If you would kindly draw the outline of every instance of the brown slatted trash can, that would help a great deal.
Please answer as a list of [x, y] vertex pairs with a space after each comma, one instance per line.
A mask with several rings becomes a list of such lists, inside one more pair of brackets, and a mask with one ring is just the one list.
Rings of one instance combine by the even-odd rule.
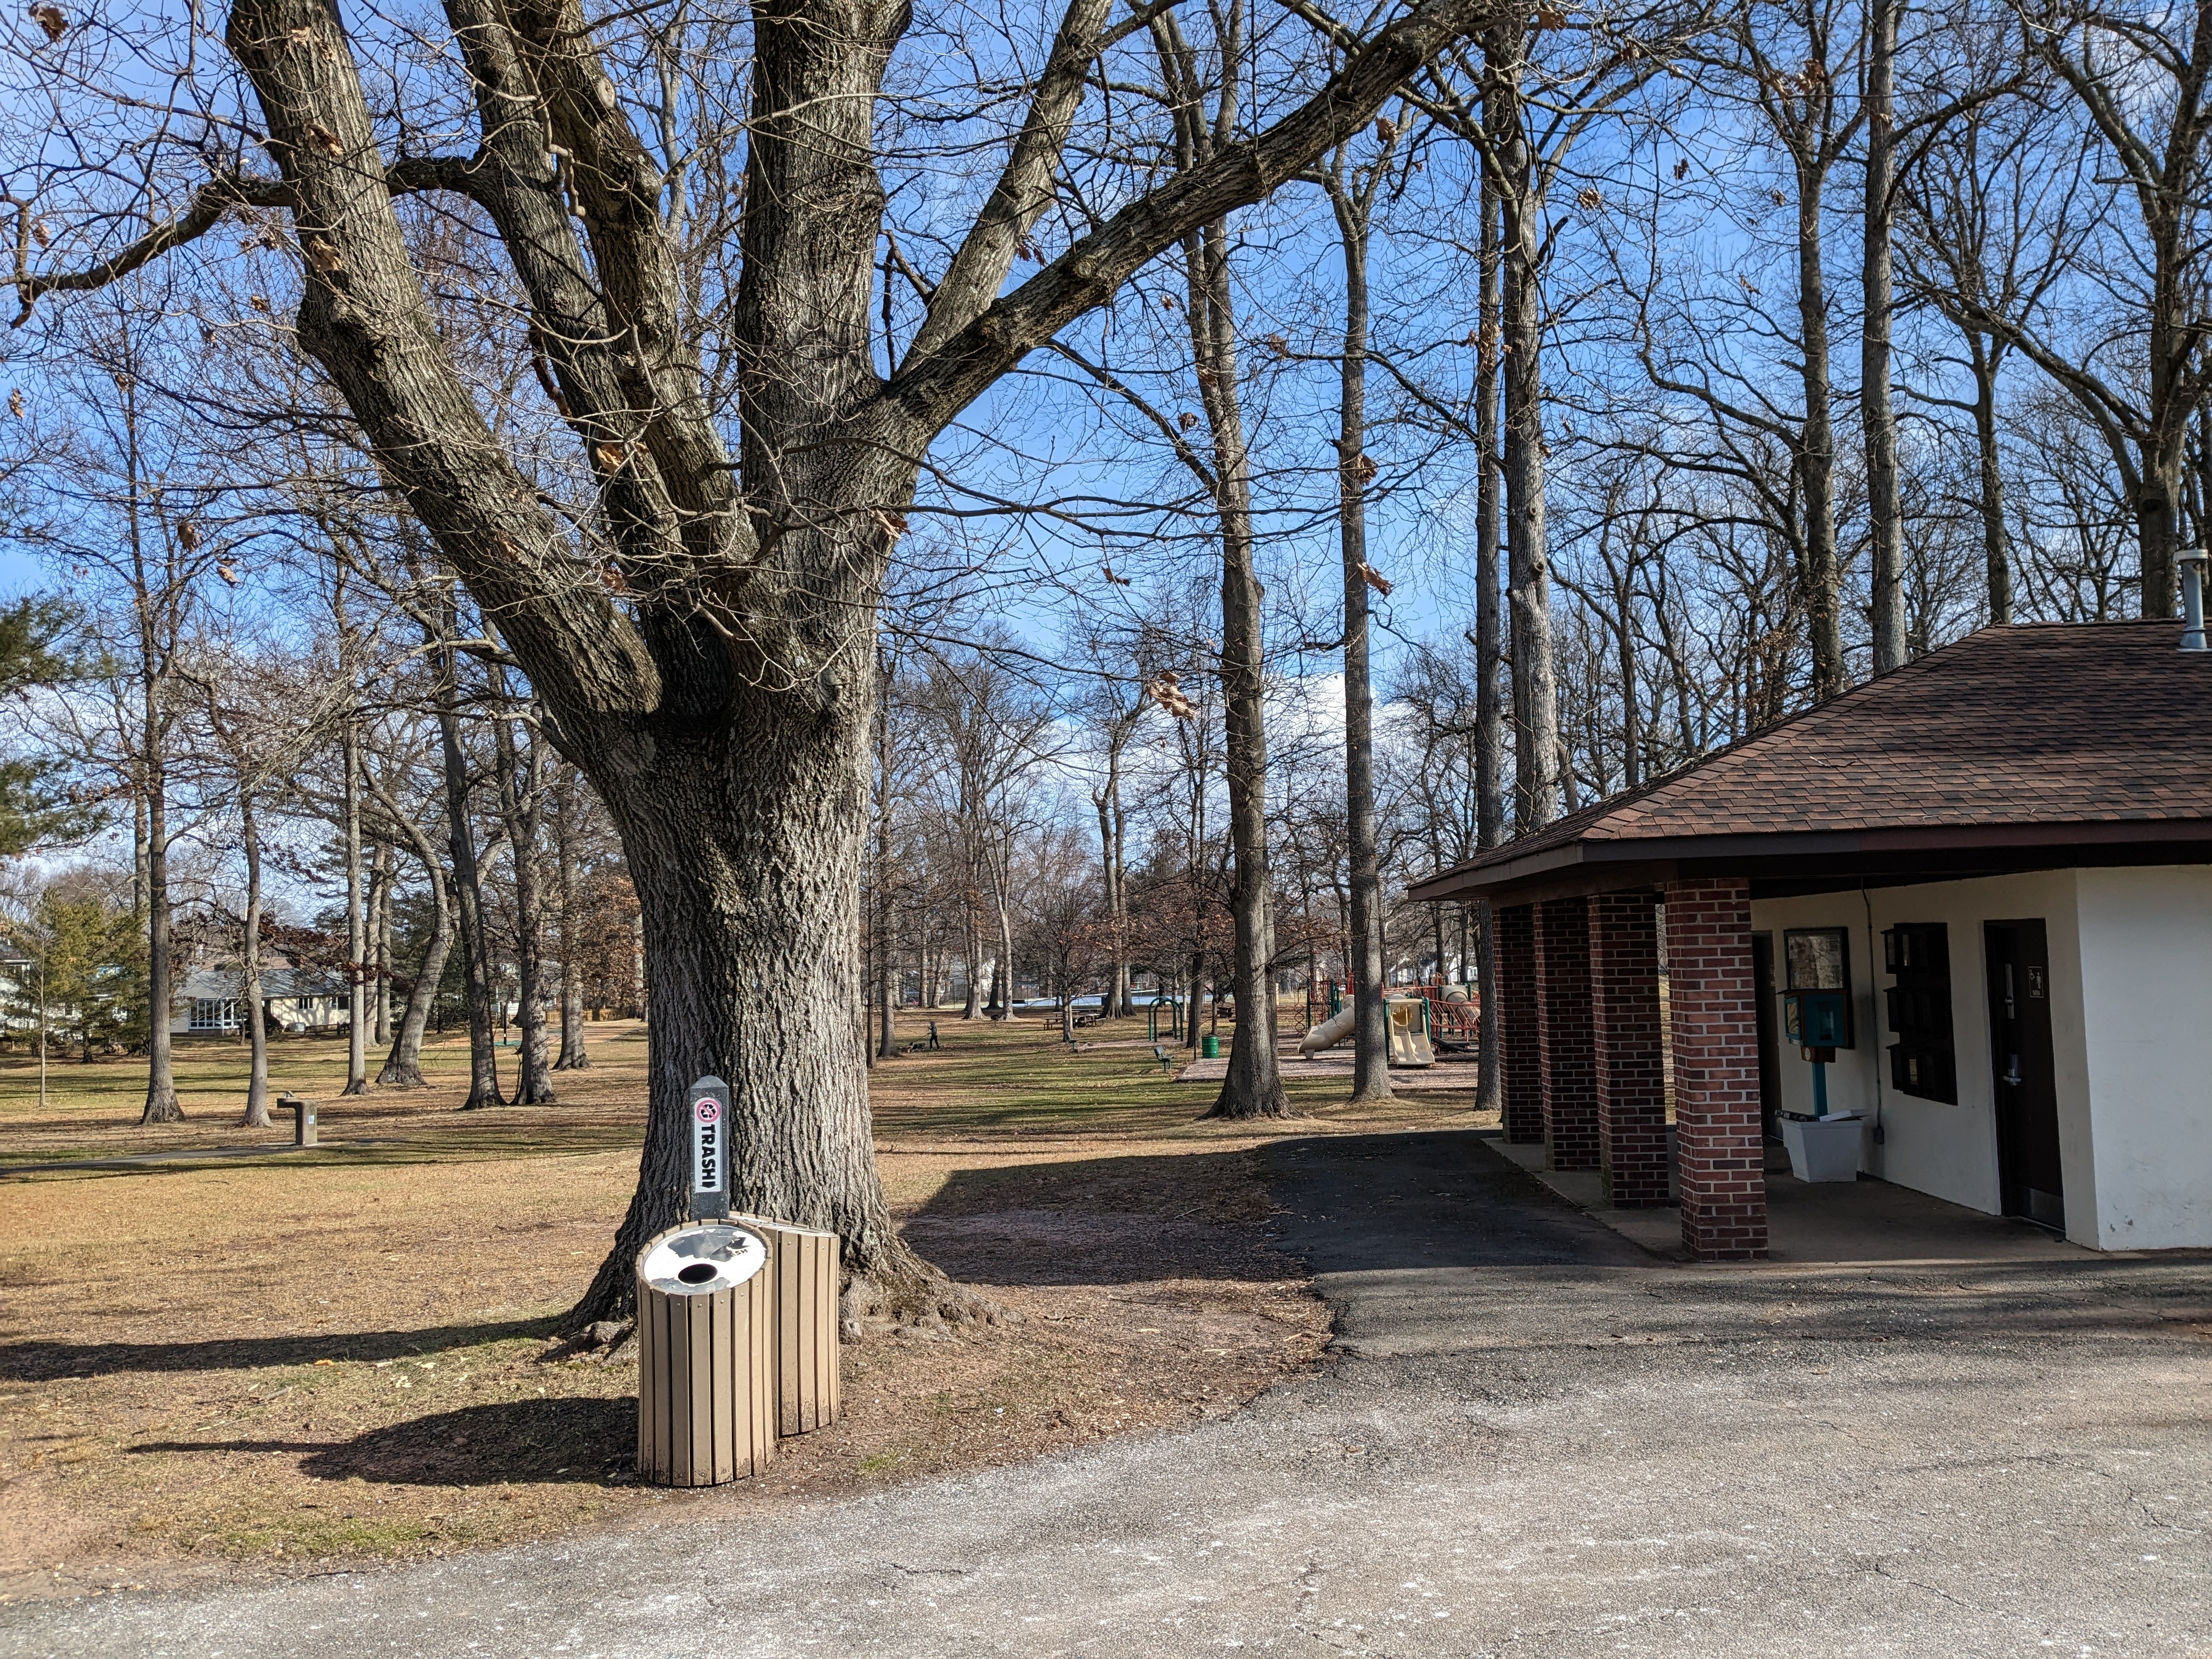
[[672, 1229], [652, 1240], [637, 1257], [640, 1475], [656, 1485], [707, 1486], [763, 1473], [774, 1453], [777, 1425], [775, 1302], [768, 1245], [757, 1231], [729, 1223], [705, 1221]]
[[769, 1249], [775, 1331], [775, 1359], [779, 1434], [792, 1437], [830, 1425], [842, 1413], [839, 1377], [839, 1304], [841, 1243], [837, 1234], [748, 1215], [734, 1218], [767, 1240]]

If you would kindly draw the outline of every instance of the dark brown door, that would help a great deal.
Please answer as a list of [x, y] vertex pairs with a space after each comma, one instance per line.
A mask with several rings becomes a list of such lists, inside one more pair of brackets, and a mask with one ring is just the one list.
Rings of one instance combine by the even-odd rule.
[[1984, 923], [2000, 1172], [2004, 1211], [2063, 1231], [2064, 1224], [2045, 925], [2040, 919]]
[[1772, 933], [1761, 932], [1752, 936], [1763, 1136], [1770, 1143], [1779, 1143], [1780, 1079], [1775, 954]]

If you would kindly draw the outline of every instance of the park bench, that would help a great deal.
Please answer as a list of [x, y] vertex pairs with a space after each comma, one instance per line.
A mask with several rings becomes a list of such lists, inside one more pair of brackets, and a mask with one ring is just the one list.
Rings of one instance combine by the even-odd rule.
[[1175, 1063], [1174, 1057], [1164, 1045], [1155, 1042], [1152, 1046], [1153, 1054], [1164, 1073], [1171, 1071]]

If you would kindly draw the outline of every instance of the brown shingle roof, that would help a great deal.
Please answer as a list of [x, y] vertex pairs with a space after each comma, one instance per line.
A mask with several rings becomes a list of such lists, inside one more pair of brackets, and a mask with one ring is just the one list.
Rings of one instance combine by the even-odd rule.
[[2177, 623], [2026, 625], [1984, 629], [1632, 792], [1595, 805], [1420, 884], [1416, 896], [1450, 878], [1577, 846], [1599, 858], [1633, 856], [1632, 844], [1713, 838], [1944, 829], [2164, 823], [2212, 825], [2212, 653], [2179, 653]]

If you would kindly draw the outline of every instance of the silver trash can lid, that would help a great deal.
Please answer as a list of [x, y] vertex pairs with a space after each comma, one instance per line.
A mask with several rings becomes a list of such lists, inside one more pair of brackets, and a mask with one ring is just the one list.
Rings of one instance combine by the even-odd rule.
[[766, 1266], [768, 1246], [758, 1234], [733, 1224], [716, 1222], [698, 1224], [662, 1237], [643, 1255], [638, 1272], [656, 1291], [677, 1295], [707, 1295], [743, 1285]]

